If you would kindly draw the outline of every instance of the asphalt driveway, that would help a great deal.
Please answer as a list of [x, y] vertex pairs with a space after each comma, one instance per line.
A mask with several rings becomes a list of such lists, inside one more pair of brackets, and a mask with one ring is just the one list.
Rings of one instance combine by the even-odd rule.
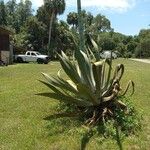
[[150, 59], [132, 59], [130, 60], [139, 61], [145, 63], [150, 63]]

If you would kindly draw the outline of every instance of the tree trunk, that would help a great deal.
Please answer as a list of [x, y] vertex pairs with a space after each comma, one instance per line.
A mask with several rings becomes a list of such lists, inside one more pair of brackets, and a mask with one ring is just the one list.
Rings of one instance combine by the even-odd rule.
[[48, 54], [50, 57], [50, 54], [52, 58], [53, 53], [52, 55], [52, 51], [50, 47], [51, 41], [51, 34], [53, 21], [55, 13], [54, 10], [51, 15], [50, 21], [49, 24], [49, 32], [48, 45]]

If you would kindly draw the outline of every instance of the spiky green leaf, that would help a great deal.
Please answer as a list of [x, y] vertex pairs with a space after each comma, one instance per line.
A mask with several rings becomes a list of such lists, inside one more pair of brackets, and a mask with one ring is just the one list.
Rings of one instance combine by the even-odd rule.
[[82, 84], [78, 84], [77, 87], [78, 91], [80, 92], [80, 96], [84, 98], [85, 98], [85, 100], [90, 102], [94, 105], [100, 104], [99, 103], [99, 102], [97, 98], [96, 97], [96, 96], [90, 88], [86, 85]]

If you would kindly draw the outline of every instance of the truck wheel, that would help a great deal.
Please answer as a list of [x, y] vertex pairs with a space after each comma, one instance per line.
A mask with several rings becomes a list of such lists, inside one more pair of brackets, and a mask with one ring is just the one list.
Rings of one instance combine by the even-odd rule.
[[20, 57], [18, 57], [17, 60], [18, 63], [22, 63], [23, 61], [24, 60]]
[[48, 64], [48, 61], [45, 61], [44, 64]]
[[37, 63], [39, 64], [43, 64], [45, 62], [41, 59], [37, 59]]

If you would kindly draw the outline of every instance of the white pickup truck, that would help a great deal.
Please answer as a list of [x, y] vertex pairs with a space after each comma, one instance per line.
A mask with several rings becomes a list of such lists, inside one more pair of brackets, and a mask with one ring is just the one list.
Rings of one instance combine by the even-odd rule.
[[20, 63], [25, 62], [36, 62], [40, 64], [45, 63], [43, 64], [47, 64], [50, 60], [50, 57], [47, 55], [43, 55], [36, 51], [28, 51], [24, 54], [26, 55], [19, 54], [21, 55], [15, 55], [15, 60]]

